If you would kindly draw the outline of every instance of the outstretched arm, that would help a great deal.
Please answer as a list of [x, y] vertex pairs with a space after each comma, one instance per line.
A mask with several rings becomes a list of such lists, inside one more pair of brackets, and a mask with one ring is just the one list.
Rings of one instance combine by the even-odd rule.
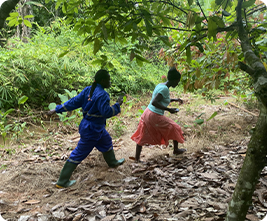
[[170, 99], [170, 102], [180, 102], [178, 103], [183, 104], [183, 100], [179, 98], [174, 98], [176, 99]]
[[81, 92], [81, 93], [67, 101], [63, 104], [59, 105], [57, 105], [56, 110], [55, 108], [56, 113], [60, 113], [68, 111], [71, 111], [82, 107], [82, 105], [85, 99], [86, 93], [85, 91], [87, 91], [86, 88]]
[[159, 109], [169, 111], [170, 113], [174, 113], [178, 112], [176, 110], [176, 108], [170, 108], [166, 107], [159, 102], [163, 99], [163, 95], [159, 93], [158, 93], [154, 98], [152, 102], [152, 105]]

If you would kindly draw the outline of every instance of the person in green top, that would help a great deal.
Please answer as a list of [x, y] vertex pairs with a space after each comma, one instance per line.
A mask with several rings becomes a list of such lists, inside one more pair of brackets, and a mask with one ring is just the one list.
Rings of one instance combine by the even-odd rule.
[[182, 154], [187, 150], [178, 148], [178, 143], [184, 143], [183, 133], [180, 126], [171, 119], [163, 115], [165, 111], [167, 111], [173, 114], [178, 112], [180, 110], [176, 108], [169, 108], [168, 105], [172, 102], [178, 102], [182, 104], [183, 102], [180, 98], [170, 99], [169, 87], [176, 87], [180, 81], [181, 75], [178, 70], [174, 67], [168, 71], [167, 80], [165, 83], [161, 83], [156, 86], [153, 92], [151, 101], [148, 106], [142, 115], [136, 131], [132, 136], [131, 139], [136, 142], [136, 151], [135, 158], [136, 162], [140, 162], [140, 156], [142, 149], [142, 145], [161, 145], [163, 144], [167, 146], [169, 145], [169, 140], [173, 140], [174, 147], [173, 154]]

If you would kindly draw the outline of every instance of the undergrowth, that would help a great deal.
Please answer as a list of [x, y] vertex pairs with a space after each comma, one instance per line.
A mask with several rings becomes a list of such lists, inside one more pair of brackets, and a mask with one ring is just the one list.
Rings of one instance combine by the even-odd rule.
[[[73, 31], [70, 26], [64, 24], [64, 21], [59, 20], [46, 27], [40, 27], [27, 44], [17, 39], [10, 40], [7, 48], [0, 48], [0, 108], [6, 109], [16, 106], [16, 102], [17, 98], [24, 95], [29, 97], [28, 103], [32, 108], [47, 107], [49, 103], [55, 101], [59, 103], [58, 94], [63, 94], [65, 89], [80, 91], [85, 87], [92, 84], [94, 75], [101, 67], [110, 70], [112, 81], [112, 86], [109, 90], [111, 95], [122, 92], [129, 93], [143, 93], [154, 89], [155, 84], [160, 80], [161, 75], [166, 74], [168, 69], [166, 65], [156, 62], [155, 64], [149, 63], [144, 63], [142, 67], [137, 65], [135, 61], [130, 61], [128, 54], [124, 53], [122, 45], [112, 45], [104, 47], [102, 51], [95, 55], [92, 54], [93, 49], [91, 44], [84, 46], [82, 44], [82, 38]], [[104, 67], [102, 60], [106, 61]], [[60, 26], [60, 33], [58, 31]]]

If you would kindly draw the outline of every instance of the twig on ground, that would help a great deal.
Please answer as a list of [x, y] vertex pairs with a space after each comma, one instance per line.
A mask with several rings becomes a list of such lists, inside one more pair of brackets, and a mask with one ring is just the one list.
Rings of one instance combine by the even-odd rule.
[[248, 113], [256, 117], [258, 117], [258, 115], [251, 112], [245, 109], [234, 104], [235, 103], [228, 102], [230, 105], [235, 107]]

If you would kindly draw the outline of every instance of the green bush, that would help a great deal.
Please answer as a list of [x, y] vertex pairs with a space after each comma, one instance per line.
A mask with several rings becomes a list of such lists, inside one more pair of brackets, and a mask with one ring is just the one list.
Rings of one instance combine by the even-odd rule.
[[0, 108], [6, 109], [17, 105], [16, 98], [24, 95], [30, 98], [27, 103], [33, 108], [42, 107], [47, 107], [49, 103], [55, 101], [60, 103], [57, 94], [63, 94], [65, 89], [81, 91], [86, 86], [91, 85], [95, 72], [103, 67], [111, 70], [112, 86], [109, 91], [112, 93], [123, 91], [127, 93], [138, 93], [153, 90], [155, 85], [160, 82], [160, 76], [166, 74], [168, 67], [159, 63], [143, 63], [142, 67], [134, 61], [130, 62], [130, 55], [125, 54], [123, 50], [123, 46], [112, 44], [106, 47], [96, 55], [92, 54], [93, 49], [91, 45], [82, 46], [82, 37], [77, 36], [70, 26], [65, 25], [64, 21], [59, 20], [46, 27], [39, 27], [39, 31], [36, 31], [27, 44], [17, 39], [10, 40], [7, 49], [0, 48]]

